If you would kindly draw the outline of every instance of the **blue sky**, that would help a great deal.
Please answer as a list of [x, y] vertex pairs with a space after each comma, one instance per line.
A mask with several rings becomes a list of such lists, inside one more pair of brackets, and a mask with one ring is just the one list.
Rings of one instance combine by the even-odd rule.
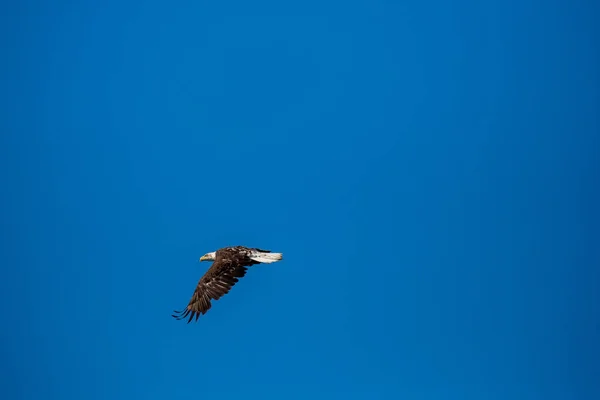
[[[589, 1], [425, 1], [179, 2], [109, 2], [25, 1], [3, 6], [0, 35], [3, 50], [1, 103], [2, 273], [0, 284], [4, 328], [0, 330], [0, 392], [5, 399], [257, 398], [366, 399], [590, 399], [600, 395], [599, 299], [599, 119], [598, 6]], [[173, 320], [171, 311], [185, 306], [207, 265], [198, 263], [199, 255], [238, 243], [284, 252], [284, 262], [255, 267], [195, 325]]]

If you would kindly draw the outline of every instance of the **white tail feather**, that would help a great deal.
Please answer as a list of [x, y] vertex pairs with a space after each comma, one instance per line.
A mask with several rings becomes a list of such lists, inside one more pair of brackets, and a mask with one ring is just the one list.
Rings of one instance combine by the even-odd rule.
[[282, 260], [282, 253], [271, 253], [257, 252], [253, 252], [250, 257], [253, 260], [262, 263], [273, 263]]

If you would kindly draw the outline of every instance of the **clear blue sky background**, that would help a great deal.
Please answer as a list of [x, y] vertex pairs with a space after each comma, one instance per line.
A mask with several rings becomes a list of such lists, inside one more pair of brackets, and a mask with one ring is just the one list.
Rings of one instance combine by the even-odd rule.
[[[590, 1], [263, 1], [105, 2], [17, 1], [2, 6], [0, 29], [2, 52], [0, 165], [2, 196], [0, 391], [1, 399], [359, 399], [600, 399], [599, 150], [599, 6]], [[195, 325], [176, 321], [169, 314], [185, 306], [208, 263], [197, 263], [201, 254], [237, 243], [284, 252], [284, 263], [255, 267]]]

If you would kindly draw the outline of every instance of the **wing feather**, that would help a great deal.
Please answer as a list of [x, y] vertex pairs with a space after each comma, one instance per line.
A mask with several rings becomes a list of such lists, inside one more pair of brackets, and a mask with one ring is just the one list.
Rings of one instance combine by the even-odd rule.
[[197, 321], [200, 315], [204, 315], [211, 307], [211, 300], [217, 300], [229, 292], [234, 285], [246, 274], [247, 267], [238, 265], [229, 265], [215, 261], [211, 267], [199, 281], [190, 301], [185, 309], [180, 311], [174, 311], [173, 317], [179, 320], [189, 317], [188, 323], [195, 319]]

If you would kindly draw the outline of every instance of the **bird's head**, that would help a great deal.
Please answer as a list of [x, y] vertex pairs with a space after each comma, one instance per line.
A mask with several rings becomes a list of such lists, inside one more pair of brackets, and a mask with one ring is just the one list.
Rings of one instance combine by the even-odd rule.
[[211, 252], [202, 256], [199, 260], [200, 262], [205, 261], [214, 261], [216, 256], [216, 252]]

